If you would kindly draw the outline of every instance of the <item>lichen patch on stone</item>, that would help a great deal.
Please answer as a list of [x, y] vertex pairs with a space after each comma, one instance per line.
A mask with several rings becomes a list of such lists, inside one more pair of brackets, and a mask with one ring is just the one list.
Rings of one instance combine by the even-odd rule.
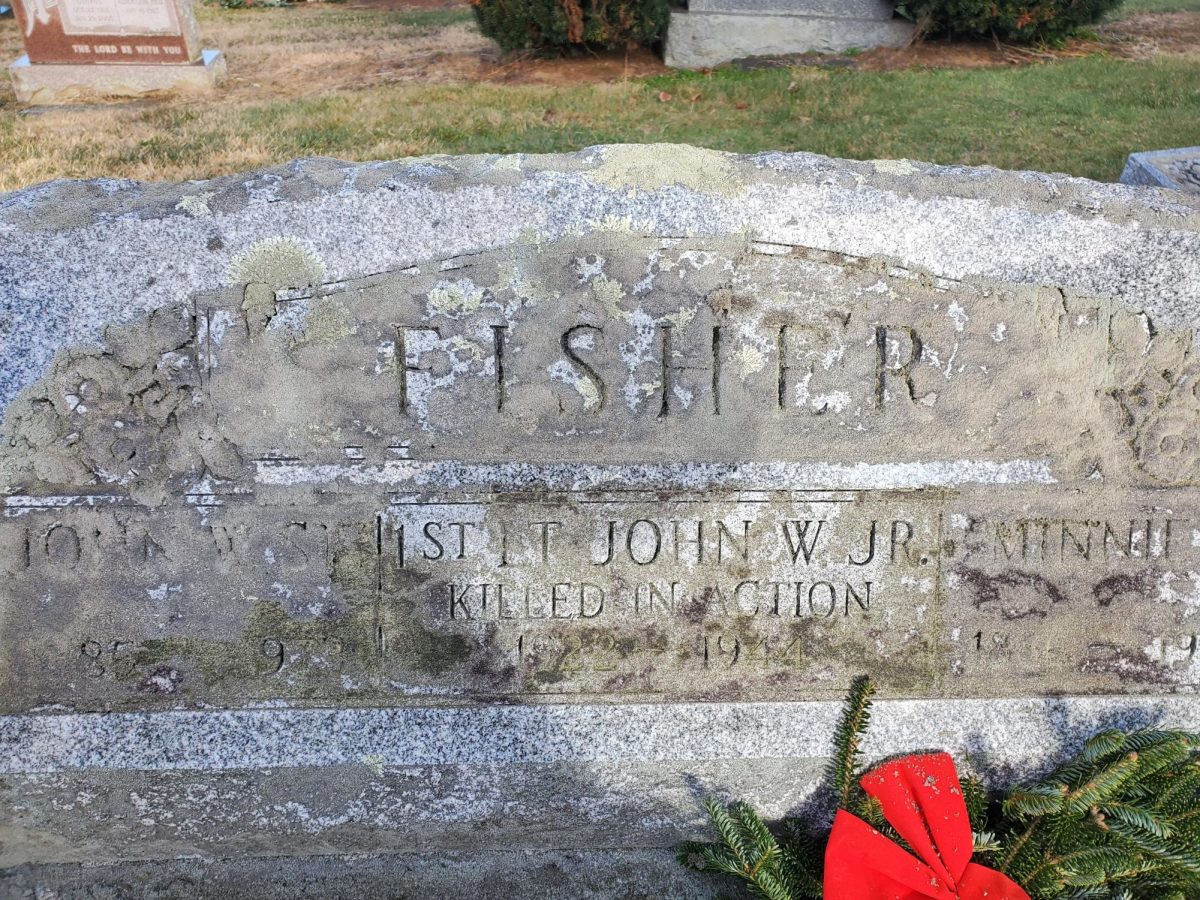
[[428, 293], [428, 308], [432, 316], [445, 316], [453, 318], [479, 310], [484, 301], [484, 291], [468, 279], [460, 279], [456, 281], [441, 281]]
[[647, 192], [678, 185], [701, 193], [731, 196], [741, 192], [745, 186], [743, 178], [738, 175], [733, 156], [723, 152], [697, 148], [685, 157], [671, 152], [668, 145], [618, 145], [597, 149], [598, 165], [587, 171], [586, 176], [589, 180], [615, 189]]
[[211, 216], [211, 211], [207, 203], [215, 196], [215, 192], [209, 191], [194, 195], [184, 195], [174, 208], [186, 212], [195, 218]]
[[281, 237], [263, 240], [234, 258], [230, 267], [229, 282], [233, 284], [262, 284], [274, 291], [302, 288], [321, 283], [325, 275], [325, 265], [315, 253], [294, 239]]

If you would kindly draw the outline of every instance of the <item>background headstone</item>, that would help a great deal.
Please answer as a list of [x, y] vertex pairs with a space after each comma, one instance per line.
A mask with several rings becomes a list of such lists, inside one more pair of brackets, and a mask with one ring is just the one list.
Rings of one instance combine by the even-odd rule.
[[19, 25], [31, 63], [124, 62], [144, 64], [174, 64], [196, 62], [200, 55], [195, 17], [189, 0], [18, 0], [16, 7]]
[[914, 31], [912, 24], [895, 18], [891, 0], [690, 0], [686, 10], [674, 10], [671, 15], [665, 50], [666, 65], [681, 68], [703, 68], [745, 58], [783, 56], [807, 52], [836, 52], [877, 47], [903, 47], [911, 41]]
[[210, 89], [224, 73], [225, 63], [219, 51], [201, 51], [191, 0], [17, 0], [15, 10], [27, 53], [8, 68], [20, 103], [46, 104], [70, 102], [108, 96], [136, 96], [163, 91]]
[[684, 147], [598, 147], [571, 156], [447, 157], [354, 165], [319, 159], [186, 186], [56, 182], [0, 198], [0, 315], [13, 325], [1, 350], [0, 891], [114, 891], [131, 882], [183, 897], [197, 882], [230, 885], [226, 896], [283, 896], [299, 881], [325, 896], [386, 896], [398, 880], [436, 895], [456, 883], [499, 897], [521, 882], [526, 896], [704, 896], [716, 887], [673, 867], [672, 847], [702, 830], [704, 794], [744, 797], [775, 817], [809, 803], [849, 679], [867, 671], [881, 686], [868, 755], [943, 746], [989, 777], [1042, 767], [1104, 724], [1199, 726], [1200, 512], [1199, 368], [1194, 357], [1200, 287], [1200, 201], [1051, 175], [775, 154], [741, 157]]
[[1200, 195], [1200, 146], [1165, 150], [1134, 153], [1130, 155], [1120, 180], [1125, 184], [1164, 187]]

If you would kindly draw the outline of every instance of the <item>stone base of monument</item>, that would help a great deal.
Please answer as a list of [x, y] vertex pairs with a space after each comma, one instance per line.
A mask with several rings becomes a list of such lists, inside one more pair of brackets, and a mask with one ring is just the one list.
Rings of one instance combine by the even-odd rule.
[[836, 52], [877, 47], [902, 47], [911, 41], [914, 30], [911, 24], [893, 17], [892, 4], [883, 0], [692, 0], [687, 10], [672, 12], [665, 51], [666, 64], [678, 68], [704, 68], [744, 58], [788, 55], [807, 52]]
[[1161, 187], [1200, 194], [1200, 146], [1132, 153], [1120, 178], [1121, 183], [1132, 185]]
[[8, 67], [18, 103], [35, 106], [71, 104], [113, 98], [136, 98], [165, 93], [192, 93], [210, 91], [225, 77], [227, 69], [225, 57], [221, 50], [207, 49], [202, 52], [201, 59], [192, 65], [130, 64], [31, 64], [28, 55], [22, 55]]
[[[693, 900], [721, 897], [725, 883], [684, 870], [674, 859], [680, 841], [710, 836], [701, 801], [709, 794], [746, 800], [772, 820], [810, 807], [840, 709], [838, 702], [513, 705], [496, 708], [255, 709], [0, 716], [0, 898], [151, 897], [163, 900], [293, 900], [299, 898], [386, 900], [397, 897], [558, 898]], [[879, 701], [873, 711], [869, 753], [876, 759], [928, 745], [949, 749], [994, 783], [1041, 771], [1097, 723], [1132, 728], [1155, 722], [1195, 730], [1200, 720], [1194, 697], [1085, 697]]]

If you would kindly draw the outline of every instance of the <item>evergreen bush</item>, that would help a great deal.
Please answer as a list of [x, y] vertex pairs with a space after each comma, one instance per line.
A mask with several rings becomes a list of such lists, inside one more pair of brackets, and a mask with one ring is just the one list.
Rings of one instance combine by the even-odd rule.
[[900, 13], [916, 22], [923, 31], [963, 36], [995, 38], [1000, 40], [1020, 42], [1059, 42], [1087, 25], [1097, 22], [1103, 15], [1119, 7], [1124, 0], [897, 0], [896, 6]]
[[475, 15], [483, 33], [497, 42], [505, 52], [528, 50], [543, 53], [559, 53], [586, 48], [601, 49], [618, 49], [652, 45], [660, 41], [665, 34], [669, 13], [669, 0], [471, 0]]

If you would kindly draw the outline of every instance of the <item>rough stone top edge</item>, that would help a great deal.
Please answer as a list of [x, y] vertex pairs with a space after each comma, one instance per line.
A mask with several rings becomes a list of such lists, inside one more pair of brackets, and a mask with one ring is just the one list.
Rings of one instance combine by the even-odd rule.
[[1200, 156], [1200, 145], [1194, 146], [1138, 151], [1131, 153], [1134, 158], [1152, 160], [1162, 158], [1166, 158], [1171, 159], [1181, 157]]
[[[309, 199], [322, 195], [395, 191], [406, 185], [451, 190], [472, 186], [507, 186], [542, 175], [575, 175], [597, 187], [648, 192], [675, 187], [728, 198], [759, 182], [782, 180], [847, 188], [873, 188], [924, 199], [940, 196], [977, 199], [1044, 210], [1056, 208], [1118, 220], [1151, 216], [1149, 224], [1180, 225], [1180, 218], [1200, 217], [1200, 199], [1138, 186], [1100, 182], [1060, 173], [940, 164], [904, 159], [850, 160], [803, 152], [768, 151], [742, 155], [678, 143], [594, 145], [569, 153], [436, 155], [358, 162], [326, 157], [303, 157], [274, 166], [200, 180], [164, 182], [101, 178], [88, 180], [59, 179], [0, 194], [0, 230], [74, 230], [120, 217], [161, 218], [231, 214], [256, 204]], [[198, 203], [187, 201], [205, 194], [208, 198]]]
[[255, 172], [174, 184], [117, 180], [55, 181], [0, 196], [0, 316], [12, 324], [0, 347], [0, 407], [43, 373], [56, 352], [69, 346], [96, 346], [106, 325], [127, 323], [148, 312], [233, 283], [239, 258], [272, 241], [286, 240], [319, 263], [327, 284], [397, 270], [425, 261], [599, 233], [704, 239], [733, 238], [867, 257], [956, 280], [1052, 285], [1119, 300], [1169, 326], [1195, 325], [1200, 311], [1200, 199], [1162, 189], [1099, 183], [1069, 176], [889, 160], [852, 162], [804, 153], [768, 152], [746, 156], [681, 145], [601, 145], [568, 154], [436, 156], [363, 163], [307, 158]]

